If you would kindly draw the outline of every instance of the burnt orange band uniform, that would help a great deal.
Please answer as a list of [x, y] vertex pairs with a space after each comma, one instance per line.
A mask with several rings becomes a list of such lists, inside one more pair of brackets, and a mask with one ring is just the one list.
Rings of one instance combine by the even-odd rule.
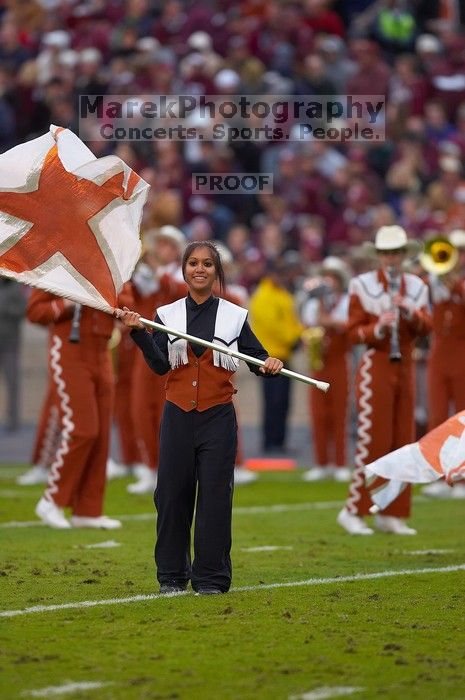
[[450, 402], [454, 405], [453, 414], [465, 409], [465, 280], [460, 280], [450, 291], [443, 285], [440, 279], [432, 278], [430, 284], [430, 293], [433, 306], [432, 319], [432, 341], [427, 370], [428, 382], [428, 430], [431, 430], [447, 420], [450, 414]]
[[[349, 339], [353, 344], [364, 344], [366, 348], [361, 358], [356, 378], [356, 398], [358, 410], [358, 423], [355, 462], [355, 466], [346, 506], [350, 513], [361, 516], [368, 515], [372, 503], [365, 484], [364, 471], [365, 465], [398, 448], [415, 440], [414, 411], [414, 367], [412, 355], [415, 340], [418, 336], [427, 334], [432, 326], [427, 304], [428, 298], [427, 287], [419, 277], [406, 273], [401, 276], [400, 293], [409, 305], [409, 317], [400, 317], [398, 328], [399, 343], [402, 358], [400, 362], [390, 362], [390, 333], [378, 333], [378, 317], [392, 305], [388, 292], [388, 282], [382, 270], [366, 272], [353, 279], [350, 284], [349, 319], [348, 327]], [[398, 497], [382, 514], [403, 518], [410, 515], [411, 490], [408, 485]]]
[[[102, 514], [106, 475], [106, 465], [109, 447], [109, 438], [114, 392], [114, 378], [108, 346], [114, 323], [111, 315], [86, 307], [82, 307], [80, 326], [80, 343], [69, 342], [73, 312], [73, 307], [66, 304], [65, 300], [47, 292], [34, 290], [29, 300], [27, 315], [29, 321], [50, 326], [49, 371], [58, 402], [60, 422], [60, 442], [51, 465], [48, 483], [44, 496], [59, 507], [71, 507], [74, 516], [97, 517]], [[130, 303], [131, 296], [123, 296], [123, 304]]]

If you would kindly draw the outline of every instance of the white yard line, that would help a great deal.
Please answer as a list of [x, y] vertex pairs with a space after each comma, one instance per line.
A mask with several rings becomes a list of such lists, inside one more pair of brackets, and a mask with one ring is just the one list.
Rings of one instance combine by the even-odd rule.
[[82, 547], [87, 549], [108, 548], [115, 548], [121, 546], [121, 543], [118, 542], [113, 540], [104, 541], [104, 542], [81, 545], [75, 545], [78, 547]]
[[17, 489], [2, 489], [0, 492], [0, 498], [22, 498], [20, 499], [26, 498], [37, 499], [37, 493], [31, 493], [33, 492]]
[[59, 686], [51, 686], [40, 689], [31, 690], [22, 692], [22, 696], [29, 697], [45, 698], [74, 693], [79, 691], [96, 690], [114, 683], [108, 682], [70, 682]]
[[[233, 515], [254, 515], [279, 513], [297, 511], [328, 510], [340, 508], [344, 503], [344, 501], [323, 501], [321, 502], [307, 502], [287, 504], [278, 504], [258, 506], [239, 506], [233, 508]], [[149, 513], [129, 514], [111, 516], [123, 521], [152, 521], [156, 516], [155, 511]], [[42, 522], [38, 520], [32, 521], [11, 521], [0, 523], [0, 529], [43, 526]], [[420, 496], [413, 498], [414, 503], [432, 503], [431, 499]]]
[[297, 695], [293, 695], [289, 697], [289, 700], [325, 700], [332, 698], [351, 695], [354, 693], [363, 691], [364, 689], [360, 687], [323, 687]]
[[0, 480], [4, 480], [6, 481], [15, 478], [25, 471], [25, 468], [11, 467], [0, 466]]
[[[337, 584], [394, 577], [427, 574], [448, 573], [460, 571], [465, 571], [465, 564], [417, 569], [391, 570], [379, 572], [357, 574], [345, 576], [322, 578], [314, 578], [300, 581], [280, 582], [232, 588], [230, 593], [235, 593], [268, 590], [282, 588], [323, 585], [336, 583]], [[81, 601], [61, 604], [33, 606], [25, 609], [0, 611], [0, 618], [16, 617], [28, 614], [73, 609], [78, 609], [110, 605], [142, 602], [167, 598], [159, 594], [142, 594], [130, 597], [99, 600]], [[188, 595], [187, 591], [175, 595], [179, 597]]]
[[435, 555], [450, 554], [456, 551], [453, 549], [426, 549], [422, 550], [403, 550], [401, 554], [414, 556], [431, 555]]
[[241, 548], [241, 551], [250, 553], [261, 552], [273, 552], [279, 550], [291, 550], [294, 548], [291, 546], [266, 545], [264, 546], [257, 546], [253, 547]]
[[[233, 508], [234, 515], [250, 515], [272, 513], [279, 513], [295, 511], [305, 511], [335, 509], [342, 507], [343, 501], [330, 501], [328, 502], [309, 502], [289, 504], [277, 504], [266, 506], [259, 506], [239, 507]], [[150, 513], [130, 514], [111, 516], [123, 521], [153, 521], [156, 515], [155, 511]], [[43, 526], [42, 521], [37, 520], [33, 521], [13, 521], [0, 523], [0, 528], [6, 529], [10, 528]]]
[[45, 525], [41, 521], [37, 520], [33, 521], [11, 521], [0, 524], [0, 528], [6, 529], [15, 528], [24, 528], [35, 527]]
[[272, 513], [278, 513], [294, 511], [319, 510], [333, 509], [340, 508], [343, 503], [342, 501], [330, 501], [328, 502], [308, 502], [288, 504], [278, 504], [259, 506], [237, 507], [233, 508], [234, 515], [248, 515]]

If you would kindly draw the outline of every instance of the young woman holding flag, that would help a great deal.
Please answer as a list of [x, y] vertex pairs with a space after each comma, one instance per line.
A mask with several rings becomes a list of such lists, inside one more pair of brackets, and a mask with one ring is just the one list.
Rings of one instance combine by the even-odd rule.
[[[161, 593], [184, 592], [190, 579], [193, 590], [200, 594], [224, 593], [230, 589], [232, 571], [230, 558], [233, 481], [234, 466], [237, 448], [237, 424], [232, 398], [235, 391], [231, 379], [238, 366], [238, 359], [161, 331], [147, 332], [138, 314], [126, 308], [117, 310], [117, 316], [132, 329], [131, 336], [141, 349], [148, 364], [158, 374], [168, 374], [166, 385], [166, 399], [160, 431], [160, 453], [158, 482], [155, 494], [155, 504], [158, 512], [155, 557]], [[250, 329], [246, 310], [211, 294], [215, 281], [224, 287], [224, 274], [219, 254], [212, 242], [190, 242], [182, 258], [183, 275], [188, 287], [188, 296], [157, 310], [156, 322], [168, 327], [239, 351], [264, 361], [262, 368], [249, 363], [249, 368], [256, 374], [277, 375], [284, 365], [280, 360], [269, 356]], [[194, 558], [191, 563], [190, 545], [194, 506], [196, 510], [194, 530]]]

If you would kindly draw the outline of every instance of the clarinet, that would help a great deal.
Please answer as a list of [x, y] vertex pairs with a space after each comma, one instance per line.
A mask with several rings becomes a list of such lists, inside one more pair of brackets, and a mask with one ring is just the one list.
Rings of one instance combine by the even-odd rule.
[[[399, 341], [399, 311], [396, 307], [396, 318], [391, 327], [390, 350], [390, 354], [389, 358], [391, 362], [399, 362], [402, 358]], [[387, 276], [389, 288], [389, 293], [391, 298], [399, 292], [400, 288], [400, 276], [393, 267], [387, 267]]]
[[82, 309], [82, 304], [75, 304], [70, 333], [69, 338], [69, 342], [74, 343], [80, 343], [80, 325]]

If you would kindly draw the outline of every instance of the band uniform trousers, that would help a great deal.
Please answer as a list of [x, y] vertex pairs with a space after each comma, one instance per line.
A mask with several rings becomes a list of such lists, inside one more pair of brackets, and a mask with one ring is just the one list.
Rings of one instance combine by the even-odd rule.
[[113, 352], [116, 359], [116, 378], [115, 391], [114, 418], [118, 433], [122, 464], [127, 465], [135, 464], [140, 461], [135, 435], [131, 405], [134, 389], [133, 374], [137, 354], [137, 349], [129, 335], [129, 329], [123, 327], [121, 331], [121, 340]]
[[51, 468], [45, 495], [60, 507], [70, 507], [75, 516], [97, 517], [102, 514], [110, 433], [110, 423], [113, 406], [114, 382], [107, 337], [92, 337], [88, 343], [83, 336], [80, 343], [74, 344], [61, 340], [57, 334], [51, 338], [50, 359], [50, 370], [59, 401], [61, 432], [61, 441]]
[[[390, 362], [389, 352], [378, 352], [372, 348], [365, 351], [361, 359], [356, 379], [356, 398], [358, 413], [358, 429], [355, 462], [356, 466], [354, 471], [347, 501], [347, 508], [351, 513], [362, 516], [368, 515], [372, 503], [365, 485], [364, 470], [365, 465], [402, 446], [415, 441], [414, 407], [415, 403], [414, 364], [408, 355], [404, 356], [401, 362]], [[383, 510], [383, 514], [404, 518], [410, 517], [411, 486], [407, 485], [397, 499], [389, 506]]]
[[[102, 514], [114, 394], [114, 375], [108, 345], [114, 325], [111, 315], [82, 305], [79, 321], [80, 340], [76, 343], [70, 342], [70, 333], [75, 309], [58, 296], [39, 290], [33, 290], [28, 300], [27, 317], [30, 321], [48, 327], [50, 332], [49, 355], [50, 380], [57, 397], [60, 421], [60, 441], [51, 466], [44, 497], [60, 507], [70, 507], [74, 515], [88, 517], [97, 517]], [[131, 304], [133, 298], [126, 284], [117, 302], [123, 305]]]
[[453, 343], [443, 339], [436, 338], [433, 343], [428, 361], [428, 430], [431, 430], [447, 420], [450, 415], [451, 403], [453, 403], [452, 414], [465, 409], [465, 339], [454, 339]]
[[450, 288], [444, 284], [443, 278], [431, 275], [429, 279], [430, 296], [432, 304], [432, 339], [427, 371], [428, 403], [428, 430], [432, 430], [448, 419], [450, 415], [465, 409], [465, 281], [462, 277]]
[[59, 445], [61, 432], [61, 424], [58, 398], [51, 374], [49, 374], [49, 380], [47, 388], [47, 392], [42, 406], [36, 431], [31, 459], [33, 465], [40, 465], [48, 468], [52, 464]]
[[[216, 405], [203, 411], [184, 411], [168, 400], [164, 407], [160, 436], [160, 455], [157, 487], [155, 493], [155, 504], [158, 512], [155, 557], [159, 582], [185, 584], [191, 579], [193, 590], [203, 586], [214, 586], [225, 592], [229, 590], [232, 574], [230, 554], [231, 544], [231, 525], [234, 466], [237, 448], [237, 424], [233, 403]], [[191, 565], [190, 544], [190, 533], [195, 507], [194, 544], [194, 558]], [[196, 495], [196, 478], [199, 486]]]
[[315, 379], [329, 382], [331, 386], [330, 391], [326, 394], [309, 387], [308, 392], [309, 410], [312, 421], [312, 431], [315, 461], [318, 466], [333, 464], [339, 467], [347, 465], [347, 449], [346, 442], [349, 386], [348, 357], [343, 348], [340, 354], [328, 354], [323, 369], [311, 373]]

